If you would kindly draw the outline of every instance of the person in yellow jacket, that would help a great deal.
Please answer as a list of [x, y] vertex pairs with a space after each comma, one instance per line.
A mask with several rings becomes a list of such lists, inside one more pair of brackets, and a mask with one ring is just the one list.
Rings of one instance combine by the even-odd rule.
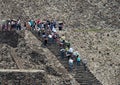
[[65, 41], [65, 37], [64, 33], [61, 37], [61, 41], [64, 42]]
[[60, 38], [60, 42], [61, 42], [60, 44], [64, 49], [65, 45], [65, 35], [63, 34]]

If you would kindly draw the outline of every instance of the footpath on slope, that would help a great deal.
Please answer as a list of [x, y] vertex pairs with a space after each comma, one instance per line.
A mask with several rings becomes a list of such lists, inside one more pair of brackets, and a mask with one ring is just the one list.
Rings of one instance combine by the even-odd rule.
[[[82, 62], [81, 62], [80, 66], [76, 66], [78, 65], [74, 64], [74, 69], [72, 73], [70, 72], [69, 72], [72, 76], [73, 74], [73, 76], [80, 84], [81, 85], [103, 85], [100, 83], [101, 82], [97, 80], [95, 76], [91, 73], [89, 69], [87, 67], [87, 71], [84, 70], [84, 66]], [[51, 44], [53, 45], [48, 45], [47, 47], [57, 58], [66, 69], [68, 69], [68, 62], [67, 58], [63, 59], [60, 58], [59, 50], [60, 52], [60, 50], [58, 45], [56, 44]], [[40, 40], [42, 40], [37, 34], [36, 32], [31, 32]]]
[[[46, 55], [47, 61], [47, 65], [51, 67], [55, 70], [56, 70], [57, 73], [59, 73], [58, 77], [60, 74], [62, 78], [65, 82], [63, 85], [79, 85], [79, 83], [73, 78], [75, 77], [71, 77], [73, 76], [68, 73], [68, 72], [58, 60], [54, 54], [47, 48], [43, 48], [44, 53], [43, 51], [43, 53]], [[25, 39], [27, 44], [28, 44], [30, 48], [36, 51], [41, 52], [39, 50], [41, 49], [42, 43], [39, 39], [34, 36], [30, 31], [25, 30]], [[47, 75], [47, 76], [51, 81], [50, 80], [50, 85], [55, 85], [56, 81], [57, 76], [56, 78], [55, 76], [55, 78], [50, 76], [51, 75]], [[62, 82], [57, 83], [60, 85], [62, 85], [60, 83]]]
[[[40, 68], [34, 69], [36, 68], [32, 69], [32, 68], [27, 69], [24, 67], [24, 63], [28, 60], [24, 58], [23, 58], [16, 53], [20, 51], [17, 51], [18, 47], [13, 48], [9, 49], [11, 50], [10, 56], [11, 54], [12, 58], [16, 64], [18, 68], [16, 69], [0, 69], [0, 84], [3, 85], [79, 85], [77, 81], [75, 81], [75, 80], [67, 71], [60, 63], [57, 59], [47, 48], [43, 48], [41, 47], [42, 43], [42, 42], [39, 41], [31, 32], [26, 30], [25, 32], [24, 30], [25, 34], [25, 44], [30, 47], [31, 50], [36, 51], [39, 53], [41, 53], [42, 52], [41, 50], [42, 48], [44, 52], [43, 53], [45, 56], [46, 54], [46, 60], [47, 60], [45, 64], [40, 64], [38, 65], [41, 67], [44, 65], [45, 68], [41, 69]], [[24, 56], [28, 58], [30, 57], [28, 56]], [[43, 75], [44, 75], [44, 79], [43, 77], [40, 76]], [[45, 80], [45, 82], [41, 80], [45, 79], [43, 80]], [[22, 77], [25, 76], [24, 78]], [[25, 52], [24, 50], [23, 52]], [[39, 61], [38, 59], [37, 61]], [[35, 82], [34, 80], [35, 78]], [[36, 77], [37, 76], [39, 77]]]
[[24, 69], [24, 65], [25, 61], [22, 60], [24, 59], [19, 58], [16, 53], [15, 50], [15, 48], [11, 48], [11, 54], [13, 58], [14, 61], [16, 62], [18, 69]]

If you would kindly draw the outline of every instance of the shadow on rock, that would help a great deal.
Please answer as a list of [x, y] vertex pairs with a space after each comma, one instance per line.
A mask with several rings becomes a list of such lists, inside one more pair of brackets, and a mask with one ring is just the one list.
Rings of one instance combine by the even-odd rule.
[[14, 48], [17, 47], [18, 44], [18, 40], [21, 36], [15, 31], [0, 31], [0, 44], [6, 44]]

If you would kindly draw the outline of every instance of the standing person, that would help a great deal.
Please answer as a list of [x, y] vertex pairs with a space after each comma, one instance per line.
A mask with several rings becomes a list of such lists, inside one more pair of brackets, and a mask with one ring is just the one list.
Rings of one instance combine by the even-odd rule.
[[33, 30], [36, 30], [36, 23], [34, 19], [33, 24]]
[[45, 28], [45, 23], [43, 22], [41, 22], [41, 28]]
[[23, 28], [25, 31], [26, 27], [26, 22], [24, 22]]
[[69, 41], [65, 41], [65, 47], [68, 46], [66, 47], [70, 48], [70, 41], [68, 40]]
[[61, 59], [64, 59], [65, 55], [65, 50], [66, 49], [62, 48], [61, 47], [60, 52]]
[[51, 30], [55, 29], [53, 22], [51, 22], [49, 26]]
[[44, 46], [47, 46], [48, 42], [48, 37], [46, 35], [44, 38]]
[[73, 54], [74, 49], [71, 47], [70, 47], [68, 51], [69, 53]]
[[17, 20], [13, 21], [15, 22], [14, 27], [15, 25], [15, 29], [17, 29]]
[[8, 29], [9, 25], [9, 20], [6, 20], [6, 29], [9, 30], [9, 27]]
[[77, 57], [77, 66], [81, 65], [80, 64], [81, 59], [78, 55]]
[[15, 29], [15, 21], [13, 20], [11, 20], [11, 30]]
[[73, 71], [73, 59], [71, 57], [69, 60], [69, 71]]
[[58, 25], [59, 31], [62, 31], [63, 27], [63, 22], [60, 22]]
[[79, 51], [74, 51], [73, 54], [73, 56], [72, 56], [75, 62], [77, 61], [77, 57], [81, 55], [77, 52]]
[[55, 19], [54, 18], [53, 23], [54, 28], [56, 28], [57, 23]]
[[71, 53], [67, 51], [66, 54], [66, 58], [67, 56], [68, 60], [72, 57], [72, 54]]
[[21, 30], [21, 23], [19, 18], [17, 21], [17, 30]]
[[47, 38], [45, 31], [43, 29], [41, 33], [42, 35], [41, 34], [42, 38], [43, 43], [45, 39], [46, 36]]
[[63, 42], [59, 41], [59, 47], [62, 48], [63, 48]]
[[41, 31], [43, 39], [46, 35], [45, 30], [43, 29]]
[[87, 71], [87, 59], [83, 59], [82, 61], [84, 68], [85, 71]]
[[55, 41], [56, 39], [56, 44], [60, 45], [59, 44], [60, 40], [59, 42], [60, 38], [60, 37], [58, 33], [54, 33], [56, 34], [56, 38]]
[[63, 47], [65, 48], [65, 40], [66, 38], [64, 34], [63, 33], [60, 39], [61, 42]]
[[56, 33], [57, 32], [56, 28], [53, 27], [52, 30], [52, 32]]
[[33, 31], [35, 28], [36, 22], [33, 20], [28, 21], [30, 22], [32, 29]]
[[11, 28], [11, 20], [9, 18], [8, 23], [8, 29], [10, 32]]
[[41, 34], [41, 29], [39, 28], [37, 30], [39, 38]]
[[7, 21], [3, 20], [2, 21], [2, 25], [1, 28], [2, 26], [2, 31], [6, 30], [5, 29], [5, 22]]
[[65, 43], [65, 40], [66, 38], [64, 34], [62, 34], [61, 39], [62, 42]]
[[56, 43], [57, 37], [57, 33], [55, 32], [54, 31], [52, 35], [53, 41], [53, 43], [57, 44]]
[[2, 24], [2, 31], [6, 30], [5, 29], [5, 24]]
[[52, 44], [53, 40], [52, 35], [50, 33], [48, 36], [48, 40], [49, 44]]
[[38, 31], [42, 29], [40, 28], [42, 28], [40, 19], [39, 18], [36, 22], [37, 29]]
[[69, 48], [67, 52], [66, 53], [67, 58], [68, 56], [68, 61], [71, 57], [72, 59], [73, 52], [73, 48]]

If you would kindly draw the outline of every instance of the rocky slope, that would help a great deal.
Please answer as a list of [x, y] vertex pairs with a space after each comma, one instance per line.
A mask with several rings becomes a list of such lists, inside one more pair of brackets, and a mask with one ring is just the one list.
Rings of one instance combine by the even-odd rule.
[[88, 63], [87, 65], [90, 70], [97, 78], [97, 79], [101, 81], [103, 85], [118, 85], [120, 84], [119, 80], [120, 80], [120, 48], [120, 30], [109, 30], [111, 29], [103, 30], [92, 29], [88, 30], [80, 30], [76, 29], [72, 30], [71, 29], [67, 29], [67, 31], [62, 32], [62, 34], [66, 34], [67, 39], [71, 41], [72, 45], [72, 47], [80, 52], [82, 60], [83, 59], [87, 59]]
[[[88, 66], [93, 74], [105, 85], [118, 85], [120, 84], [119, 80], [120, 80], [120, 62], [119, 58], [120, 54], [119, 55], [120, 49], [119, 45], [120, 41], [119, 42], [120, 37], [119, 34], [120, 34], [119, 30], [114, 30], [110, 31], [106, 30], [101, 31], [98, 29], [93, 29], [96, 28], [112, 28], [110, 29], [120, 28], [120, 0], [63, 0], [33, 0], [0, 0], [0, 20], [5, 19], [13, 18], [17, 18], [19, 17], [24, 21], [30, 18], [37, 19], [37, 18], [44, 19], [48, 19], [55, 18], [60, 21], [64, 21], [66, 27], [68, 27], [66, 35], [66, 36], [70, 37], [67, 39], [71, 39], [74, 41], [71, 41], [74, 48], [78, 49], [81, 54], [83, 59], [86, 58], [90, 61], [88, 61]], [[26, 65], [24, 68], [35, 68], [40, 69], [39, 65], [36, 66], [38, 67], [34, 67], [34, 64], [41, 64], [41, 62], [36, 62], [33, 64], [29, 63], [37, 60], [36, 59], [32, 60], [31, 59], [33, 55], [37, 54], [33, 52], [32, 51], [29, 46], [23, 39], [19, 44], [17, 49], [16, 50], [20, 58], [26, 58], [26, 60], [30, 60], [30, 62], [26, 62], [27, 67]], [[10, 56], [7, 56], [7, 58], [1, 59], [2, 64], [0, 64], [0, 68], [4, 68], [4, 64], [10, 68], [18, 68]], [[11, 47], [7, 46], [0, 45], [1, 48], [0, 53], [4, 52], [5, 53], [0, 55], [5, 56], [10, 54], [6, 54], [6, 51], [10, 51]], [[86, 31], [82, 30], [78, 30], [80, 29], [78, 28], [90, 28], [92, 29]], [[10, 67], [5, 62], [9, 60], [9, 61], [13, 63], [9, 64], [14, 66]], [[8, 46], [13, 44], [13, 41], [12, 44], [8, 42]], [[2, 43], [6, 43], [7, 42], [1, 41]], [[26, 53], [29, 51], [28, 55]], [[15, 47], [13, 46], [12, 46], [13, 49]], [[26, 61], [22, 61], [20, 62], [24, 62]], [[69, 36], [72, 35], [74, 36]]]
[[[1, 45], [0, 54], [0, 77], [1, 81], [0, 82], [5, 80], [7, 84], [11, 84], [13, 85], [13, 82], [11, 81], [17, 81], [16, 79], [18, 78], [15, 78], [20, 76], [16, 76], [19, 75], [21, 76], [22, 75], [26, 77], [24, 78], [21, 78], [20, 81], [24, 81], [22, 82], [24, 83], [19, 85], [26, 85], [25, 81], [28, 80], [28, 81], [30, 80], [25, 78], [32, 77], [32, 73], [29, 72], [29, 70], [32, 71], [36, 70], [41, 71], [41, 70], [44, 72], [34, 72], [34, 76], [35, 75], [39, 74], [38, 75], [39, 78], [38, 81], [41, 82], [41, 85], [61, 85], [79, 85], [75, 80], [61, 64], [57, 59], [47, 48], [43, 48], [42, 46], [42, 42], [37, 39], [31, 32], [26, 30], [27, 31], [22, 30], [24, 31], [9, 31], [1, 32], [0, 35], [0, 47]], [[18, 70], [23, 70], [21, 69], [28, 70], [28, 73], [22, 72], [21, 71], [15, 72], [16, 68]], [[31, 78], [30, 82], [27, 83], [34, 83], [33, 80], [33, 78]], [[35, 79], [35, 83], [37, 83], [37, 78], [36, 76]], [[5, 73], [5, 75], [1, 75], [4, 73]], [[42, 78], [41, 76], [46, 76]], [[10, 77], [13, 77], [11, 80]], [[32, 85], [34, 84], [30, 84], [28, 85]], [[3, 37], [7, 36], [6, 37], [6, 38]], [[30, 75], [27, 75], [28, 74]], [[19, 78], [18, 79], [19, 81]], [[42, 81], [43, 80], [45, 81]]]
[[36, 1], [30, 0], [0, 0], [0, 19], [16, 18], [20, 17], [21, 19], [25, 20], [28, 18], [32, 18], [34, 19], [39, 18], [43, 19], [50, 18], [57, 18], [55, 19], [64, 21], [66, 26], [69, 26], [75, 28], [80, 28], [78, 27], [85, 28], [120, 28], [120, 1], [118, 0], [68, 0], [62, 1], [64, 0], [34, 0]]

